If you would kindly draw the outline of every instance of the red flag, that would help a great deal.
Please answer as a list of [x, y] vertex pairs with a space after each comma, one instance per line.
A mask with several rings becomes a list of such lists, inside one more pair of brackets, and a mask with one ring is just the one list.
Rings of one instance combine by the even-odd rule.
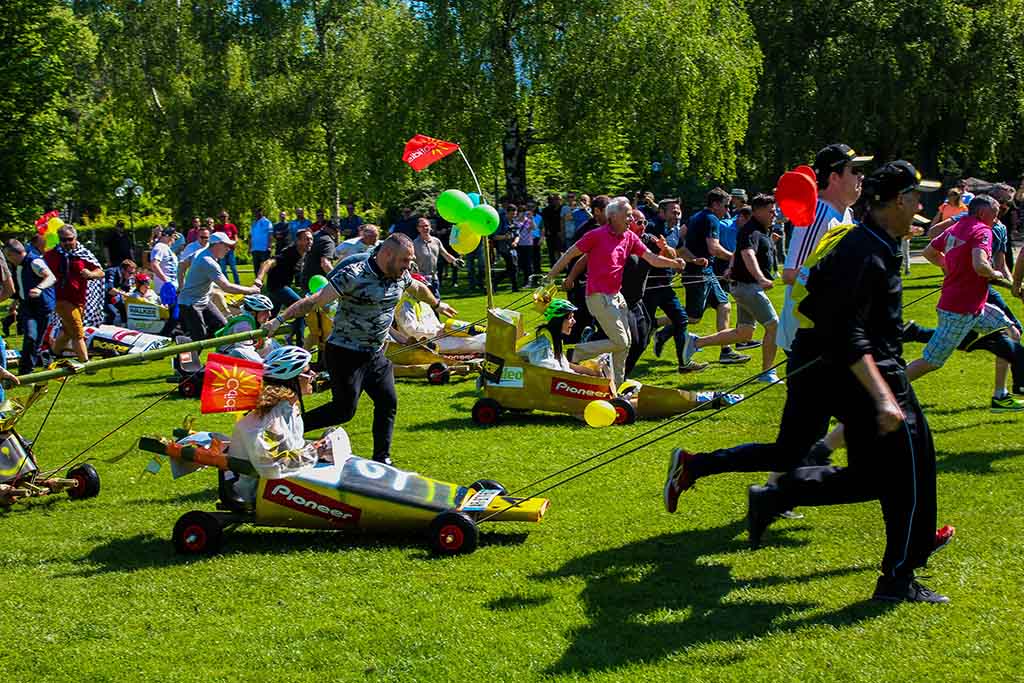
[[402, 159], [418, 172], [423, 170], [433, 163], [460, 149], [458, 144], [417, 134], [406, 143]]
[[210, 413], [244, 411], [253, 409], [257, 404], [262, 384], [263, 364], [212, 352], [207, 359], [201, 396], [201, 412], [205, 414]]

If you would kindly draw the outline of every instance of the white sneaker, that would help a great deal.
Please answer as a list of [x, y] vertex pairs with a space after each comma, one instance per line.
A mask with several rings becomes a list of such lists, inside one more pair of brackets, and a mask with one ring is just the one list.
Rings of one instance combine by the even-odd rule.
[[697, 342], [698, 338], [696, 334], [691, 333], [687, 333], [684, 346], [683, 355], [683, 366], [688, 364], [697, 350]]
[[757, 381], [768, 384], [773, 383], [779, 382], [780, 379], [775, 370], [769, 370], [771, 371], [765, 372], [758, 376]]

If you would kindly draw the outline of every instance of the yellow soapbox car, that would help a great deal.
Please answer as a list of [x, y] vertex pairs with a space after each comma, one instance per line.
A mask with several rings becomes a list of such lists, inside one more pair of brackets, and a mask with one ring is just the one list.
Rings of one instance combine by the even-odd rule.
[[479, 425], [492, 425], [497, 423], [503, 411], [526, 412], [537, 410], [582, 417], [588, 404], [596, 400], [609, 401], [616, 411], [615, 424], [630, 424], [638, 418], [656, 418], [673, 416], [697, 408], [713, 408], [736, 402], [742, 395], [706, 391], [696, 392], [658, 387], [628, 380], [616, 389], [610, 379], [551, 369], [530, 364], [516, 352], [525, 339], [522, 314], [518, 311], [494, 308], [488, 311], [486, 352], [479, 385], [482, 396], [472, 407], [472, 421]]
[[224, 531], [242, 524], [290, 528], [384, 532], [425, 532], [431, 549], [440, 556], [473, 553], [479, 542], [478, 521], [540, 522], [550, 504], [546, 498], [511, 498], [500, 484], [492, 480], [479, 480], [468, 486], [439, 481], [334, 449], [334, 463], [305, 468], [294, 476], [278, 479], [257, 478], [250, 462], [229, 456], [229, 436], [199, 431], [178, 440], [144, 437], [139, 442], [140, 449], [169, 457], [173, 474], [179, 477], [207, 465], [249, 477], [255, 482], [253, 499], [246, 511], [231, 510], [220, 504], [217, 512], [191, 511], [180, 517], [171, 536], [176, 550], [184, 554], [214, 554], [221, 548]]

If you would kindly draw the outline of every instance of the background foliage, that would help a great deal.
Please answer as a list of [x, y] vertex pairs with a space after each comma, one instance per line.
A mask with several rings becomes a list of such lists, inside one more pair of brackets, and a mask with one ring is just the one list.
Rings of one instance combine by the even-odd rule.
[[840, 139], [883, 158], [905, 155], [931, 174], [1017, 177], [1024, 169], [1024, 0], [993, 0], [968, 6], [951, 0], [859, 1], [751, 0], [672, 2], [668, 0], [367, 0], [7, 0], [0, 22], [0, 225], [22, 225], [51, 205], [71, 202], [78, 215], [118, 212], [111, 189], [129, 174], [147, 188], [140, 210], [171, 207], [179, 220], [225, 208], [239, 217], [253, 208], [338, 207], [350, 198], [393, 205], [446, 185], [470, 188], [471, 180], [460, 163], [442, 163], [418, 177], [399, 160], [403, 141], [417, 131], [457, 141], [466, 148], [488, 193], [537, 194], [553, 188], [608, 192], [649, 186], [659, 193], [699, 190], [711, 181], [768, 186], [783, 168], [807, 161], [823, 143]]

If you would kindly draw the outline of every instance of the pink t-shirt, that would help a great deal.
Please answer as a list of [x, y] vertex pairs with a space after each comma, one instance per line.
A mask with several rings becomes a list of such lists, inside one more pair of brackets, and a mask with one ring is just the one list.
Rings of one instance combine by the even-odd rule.
[[973, 250], [981, 248], [991, 259], [992, 241], [992, 232], [990, 227], [973, 216], [966, 216], [931, 241], [931, 247], [944, 253], [946, 268], [946, 272], [938, 306], [942, 310], [954, 313], [976, 315], [981, 312], [987, 300], [988, 292], [988, 281], [977, 274], [973, 266]]
[[586, 295], [598, 293], [616, 295], [621, 289], [624, 265], [630, 255], [642, 256], [649, 251], [636, 234], [629, 230], [620, 235], [615, 234], [610, 225], [606, 224], [585, 234], [575, 245], [583, 253], [588, 254]]

